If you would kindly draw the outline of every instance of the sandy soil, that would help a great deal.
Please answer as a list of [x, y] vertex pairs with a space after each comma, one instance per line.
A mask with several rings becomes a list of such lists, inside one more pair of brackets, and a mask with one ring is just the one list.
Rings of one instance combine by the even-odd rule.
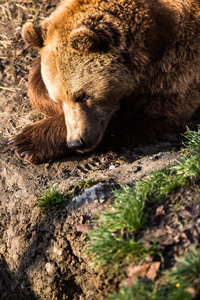
[[[66, 160], [34, 166], [22, 161], [9, 151], [5, 152], [6, 148], [6, 143], [21, 127], [42, 117], [29, 103], [27, 95], [27, 80], [30, 67], [37, 54], [36, 51], [25, 45], [21, 37], [21, 27], [27, 21], [39, 22], [55, 8], [57, 0], [36, 1], [2, 0], [0, 6], [0, 153], [1, 157], [0, 166], [0, 299], [87, 299], [95, 299], [101, 294], [104, 278], [97, 284], [94, 273], [89, 267], [89, 263], [83, 252], [86, 236], [76, 230], [76, 225], [87, 222], [107, 207], [112, 200], [112, 194], [107, 186], [111, 186], [120, 183], [129, 183], [148, 172], [169, 164], [175, 164], [177, 159], [176, 149], [179, 145], [179, 141], [176, 136], [172, 136], [150, 145], [137, 149], [122, 149], [118, 152], [92, 153], [86, 156], [79, 156]], [[105, 200], [104, 202], [92, 199], [87, 202], [73, 203], [65, 203], [58, 209], [51, 212], [41, 213], [36, 205], [36, 195], [40, 190], [52, 185], [63, 191], [67, 191], [76, 185], [81, 179], [94, 179], [105, 184]]]

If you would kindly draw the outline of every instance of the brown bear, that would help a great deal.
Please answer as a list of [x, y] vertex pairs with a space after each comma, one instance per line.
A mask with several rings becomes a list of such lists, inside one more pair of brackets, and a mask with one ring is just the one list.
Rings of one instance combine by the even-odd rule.
[[103, 147], [134, 147], [139, 144], [154, 139], [175, 129], [189, 120], [200, 105], [200, 0], [64, 0], [58, 7], [52, 15], [39, 26], [28, 23], [23, 27], [23, 37], [26, 42], [39, 50], [40, 55], [30, 73], [29, 82], [29, 95], [31, 103], [49, 117], [25, 127], [11, 141], [13, 151], [19, 156], [32, 163], [41, 163], [68, 156], [76, 152], [87, 152], [99, 145]]

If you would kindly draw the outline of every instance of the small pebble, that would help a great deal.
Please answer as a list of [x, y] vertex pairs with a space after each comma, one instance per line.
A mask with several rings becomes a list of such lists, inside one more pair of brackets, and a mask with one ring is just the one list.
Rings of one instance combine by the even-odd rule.
[[135, 166], [137, 167], [133, 167], [133, 169], [132, 169], [134, 173], [138, 173], [136, 172], [141, 171], [142, 168], [139, 166]]
[[116, 168], [114, 165], [110, 165], [109, 169], [112, 170]]
[[3, 79], [3, 74], [0, 70], [0, 81], [4, 80]]

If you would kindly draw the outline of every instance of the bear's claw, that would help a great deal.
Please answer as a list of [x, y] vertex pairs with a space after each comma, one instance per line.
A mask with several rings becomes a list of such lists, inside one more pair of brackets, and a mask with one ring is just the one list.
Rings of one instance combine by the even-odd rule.
[[20, 154], [21, 157], [25, 157], [28, 153], [28, 151], [25, 151]]
[[11, 139], [7, 142], [7, 145], [12, 145], [14, 143], [13, 138]]
[[19, 146], [15, 146], [10, 149], [11, 151], [15, 151], [18, 147]]

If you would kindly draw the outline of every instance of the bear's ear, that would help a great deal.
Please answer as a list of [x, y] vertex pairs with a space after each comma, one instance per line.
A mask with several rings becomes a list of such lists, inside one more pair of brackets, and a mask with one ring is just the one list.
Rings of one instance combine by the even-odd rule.
[[73, 51], [80, 53], [85, 52], [93, 52], [99, 48], [99, 44], [100, 40], [98, 35], [93, 31], [85, 27], [80, 27], [80, 28], [73, 30], [70, 34], [68, 38], [68, 42]]
[[88, 28], [87, 24], [73, 30], [70, 34], [68, 38], [68, 42], [69, 46], [75, 52], [80, 53], [85, 52], [108, 51], [112, 50], [117, 51], [124, 50], [126, 43], [124, 38], [119, 29], [115, 27], [112, 23], [108, 24], [108, 22], [104, 24], [103, 22], [96, 25], [95, 30]]
[[23, 38], [27, 44], [28, 44], [36, 48], [41, 48], [43, 47], [44, 37], [43, 30], [41, 26], [36, 26], [31, 23], [26, 23], [23, 28], [22, 30], [22, 34]]

